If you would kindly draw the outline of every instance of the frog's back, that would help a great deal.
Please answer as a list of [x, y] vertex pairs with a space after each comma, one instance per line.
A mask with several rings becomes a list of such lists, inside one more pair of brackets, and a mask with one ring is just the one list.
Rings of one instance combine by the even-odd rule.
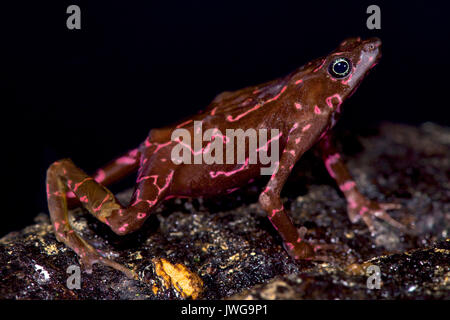
[[298, 68], [286, 76], [257, 85], [248, 87], [234, 91], [225, 91], [216, 96], [211, 103], [200, 115], [207, 116], [208, 114], [217, 115], [222, 115], [233, 116], [233, 114], [239, 114], [243, 111], [252, 109], [259, 104], [260, 105], [270, 101], [278, 95], [294, 76], [297, 78], [301, 78], [322, 63], [322, 58], [318, 58], [305, 65]]
[[255, 106], [272, 97], [276, 96], [287, 81], [286, 77], [284, 77], [257, 85], [234, 91], [225, 91], [216, 96], [209, 106], [204, 111], [205, 114], [209, 113], [215, 115], [224, 115], [224, 114], [233, 116], [234, 113], [240, 113], [245, 110], [254, 108]]
[[[246, 114], [257, 110], [269, 102], [275, 100], [286, 88], [289, 82], [294, 77], [301, 78], [316, 67], [321, 63], [321, 59], [316, 59], [290, 73], [289, 75], [257, 85], [251, 86], [234, 91], [226, 91], [218, 94], [206, 108], [195, 115], [178, 121], [171, 125], [156, 129], [152, 129], [151, 134], [157, 141], [161, 142], [170, 140], [173, 129], [182, 128], [193, 131], [194, 121], [202, 121], [203, 130], [213, 127], [222, 128], [226, 127], [231, 128], [235, 127], [246, 128]], [[264, 117], [264, 113], [257, 118]], [[255, 118], [256, 111], [252, 117]]]

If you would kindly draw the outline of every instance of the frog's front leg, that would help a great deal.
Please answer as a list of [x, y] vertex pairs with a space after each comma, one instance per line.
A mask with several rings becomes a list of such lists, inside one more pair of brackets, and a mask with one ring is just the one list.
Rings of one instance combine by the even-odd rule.
[[269, 219], [274, 227], [279, 233], [283, 240], [283, 246], [292, 258], [297, 259], [307, 259], [328, 260], [327, 257], [316, 256], [315, 251], [322, 249], [327, 249], [327, 245], [313, 245], [307, 242], [303, 238], [305, 231], [304, 227], [298, 230], [295, 226], [284, 208], [280, 198], [281, 191], [294, 165], [305, 151], [310, 147], [301, 140], [306, 140], [304, 135], [291, 135], [288, 140], [286, 146], [281, 155], [276, 171], [272, 175], [266, 187], [259, 197], [259, 202], [261, 206], [267, 213]]
[[393, 209], [399, 209], [401, 205], [393, 203], [379, 203], [368, 199], [360, 193], [353, 178], [352, 177], [333, 144], [331, 135], [327, 134], [318, 144], [318, 149], [329, 173], [331, 177], [335, 179], [340, 189], [345, 195], [347, 202], [347, 212], [352, 223], [355, 223], [362, 218], [372, 233], [376, 232], [373, 221], [374, 217], [379, 218], [384, 220], [394, 227], [404, 230], [406, 230], [405, 226], [392, 218], [386, 211]]

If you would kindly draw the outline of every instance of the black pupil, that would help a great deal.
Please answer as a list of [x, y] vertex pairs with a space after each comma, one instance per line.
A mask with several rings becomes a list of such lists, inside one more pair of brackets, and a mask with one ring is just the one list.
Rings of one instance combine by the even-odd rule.
[[349, 65], [348, 64], [346, 61], [342, 60], [333, 65], [333, 71], [338, 74], [341, 75], [345, 74], [348, 70]]

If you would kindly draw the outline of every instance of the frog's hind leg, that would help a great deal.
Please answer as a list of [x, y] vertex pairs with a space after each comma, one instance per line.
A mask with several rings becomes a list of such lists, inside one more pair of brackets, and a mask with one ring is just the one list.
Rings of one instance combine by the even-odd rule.
[[[97, 170], [92, 176], [94, 180], [100, 183], [104, 186], [108, 186], [112, 184], [137, 171], [139, 166], [140, 154], [138, 148], [136, 148], [126, 152]], [[66, 195], [67, 203], [68, 208], [72, 208], [82, 205], [78, 199], [73, 192], [69, 191]]]
[[[119, 203], [108, 189], [74, 165], [70, 159], [63, 159], [52, 164], [47, 172], [47, 192], [50, 215], [57, 239], [63, 242], [77, 253], [83, 266], [90, 272], [93, 264], [100, 263], [107, 265], [123, 272], [130, 278], [136, 278], [135, 273], [127, 268], [113, 261], [106, 258], [77, 234], [69, 224], [66, 193], [72, 191], [88, 211], [98, 219], [110, 226], [115, 233], [122, 235], [136, 230], [141, 226], [148, 215], [165, 197], [174, 171], [161, 179], [165, 181], [161, 188], [159, 182], [161, 176], [144, 178], [139, 182], [130, 206], [124, 207]], [[140, 196], [145, 194], [145, 200]]]

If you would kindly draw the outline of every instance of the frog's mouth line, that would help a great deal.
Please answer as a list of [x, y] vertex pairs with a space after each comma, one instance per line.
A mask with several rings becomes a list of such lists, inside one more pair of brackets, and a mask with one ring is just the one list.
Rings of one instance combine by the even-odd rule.
[[377, 49], [379, 50], [377, 55], [376, 56], [374, 60], [374, 62], [370, 67], [368, 70], [368, 72], [377, 65], [380, 61], [382, 57], [382, 53], [381, 50]]
[[359, 87], [365, 78], [371, 73], [373, 68], [378, 64], [381, 57], [381, 53], [379, 53], [375, 59], [375, 61], [367, 70], [364, 75], [358, 82], [351, 92], [349, 93], [348, 98], [352, 97], [352, 96]]

